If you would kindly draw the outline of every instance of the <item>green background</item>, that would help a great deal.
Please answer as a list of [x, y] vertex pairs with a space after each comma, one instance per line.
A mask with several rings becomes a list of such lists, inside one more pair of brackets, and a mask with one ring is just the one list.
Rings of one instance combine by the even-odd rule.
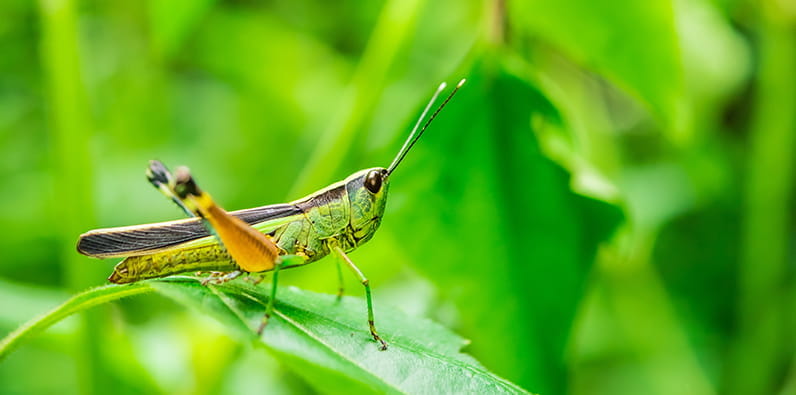
[[[374, 286], [377, 322], [380, 305], [394, 306], [416, 316], [430, 317], [472, 340], [466, 350], [491, 370], [533, 392], [549, 394], [796, 393], [793, 172], [796, 125], [796, 5], [789, 0], [523, 1], [394, 0], [361, 2], [162, 0], [139, 1], [6, 0], [0, 3], [0, 331], [4, 334], [88, 287], [104, 284], [114, 262], [84, 258], [74, 251], [78, 235], [90, 229], [177, 219], [181, 213], [146, 183], [143, 173], [149, 159], [190, 166], [202, 186], [229, 210], [293, 200], [366, 167], [388, 165], [439, 81], [469, 80], [393, 175], [383, 226], [373, 240], [350, 255]], [[276, 359], [235, 339], [213, 320], [151, 294], [104, 306], [60, 323], [0, 362], [0, 393], [174, 393], [300, 393], [317, 391]], [[332, 259], [280, 274], [280, 281], [320, 292], [336, 293], [337, 272]], [[348, 277], [347, 294], [362, 295], [361, 286]]]

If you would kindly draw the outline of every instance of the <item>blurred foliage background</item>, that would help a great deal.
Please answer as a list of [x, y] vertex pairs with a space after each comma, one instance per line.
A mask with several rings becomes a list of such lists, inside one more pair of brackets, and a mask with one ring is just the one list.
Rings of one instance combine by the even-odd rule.
[[[102, 284], [115, 262], [87, 259], [74, 252], [78, 235], [90, 229], [175, 219], [181, 213], [145, 183], [143, 172], [149, 158], [189, 165], [202, 184], [229, 210], [293, 200], [364, 167], [388, 165], [439, 81], [470, 80], [394, 174], [386, 217], [376, 238], [351, 255], [374, 284], [376, 307], [386, 304], [435, 319], [473, 341], [466, 350], [496, 373], [532, 391], [549, 394], [796, 393], [793, 160], [796, 104], [796, 3], [790, 0], [522, 1], [387, 0], [359, 2], [177, 0], [129, 2], [82, 0], [7, 0], [0, 3], [0, 233], [0, 333], [6, 333], [82, 289]], [[266, 353], [238, 343], [217, 323], [154, 295], [120, 301], [63, 322], [0, 362], [0, 393], [180, 393], [300, 393], [317, 391]], [[283, 273], [283, 282], [323, 292], [336, 292], [336, 270], [332, 259]], [[361, 296], [359, 284], [348, 278], [347, 293]]]

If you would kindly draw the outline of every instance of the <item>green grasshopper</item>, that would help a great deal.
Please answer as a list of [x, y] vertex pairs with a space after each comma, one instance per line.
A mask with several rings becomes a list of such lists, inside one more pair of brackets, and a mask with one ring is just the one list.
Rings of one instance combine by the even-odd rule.
[[[234, 279], [244, 273], [257, 273], [273, 271], [271, 295], [258, 334], [262, 332], [273, 310], [279, 270], [308, 264], [333, 253], [354, 272], [365, 288], [369, 331], [383, 351], [388, 346], [376, 331], [369, 281], [346, 254], [371, 239], [381, 222], [385, 207], [390, 176], [441, 110], [466, 81], [462, 80], [419, 130], [420, 125], [446, 84], [441, 84], [428, 103], [401, 149], [387, 168], [378, 167], [361, 170], [340, 181], [303, 198], [286, 204], [276, 204], [227, 213], [214, 202], [210, 195], [199, 188], [187, 168], [178, 168], [174, 175], [160, 162], [151, 160], [147, 175], [149, 182], [181, 207], [192, 218], [152, 224], [93, 230], [81, 235], [77, 247], [81, 254], [101, 258], [124, 257], [107, 280], [120, 284], [190, 272], [213, 272], [202, 284], [220, 283]], [[338, 273], [341, 282], [338, 296], [342, 296], [342, 274], [338, 260]]]

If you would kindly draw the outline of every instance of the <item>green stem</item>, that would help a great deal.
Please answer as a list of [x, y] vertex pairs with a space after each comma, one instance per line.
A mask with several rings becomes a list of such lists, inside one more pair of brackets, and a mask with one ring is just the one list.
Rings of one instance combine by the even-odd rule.
[[152, 292], [152, 288], [148, 282], [139, 282], [127, 285], [111, 285], [90, 289], [74, 296], [66, 302], [49, 312], [28, 322], [6, 336], [0, 343], [0, 362], [24, 340], [43, 331], [55, 323], [70, 315], [104, 303], [130, 296]]
[[[94, 226], [93, 181], [89, 150], [92, 131], [91, 113], [81, 69], [78, 5], [76, 0], [38, 0], [38, 7], [41, 31], [40, 44], [41, 61], [48, 119], [48, 129], [53, 185], [49, 209], [58, 220], [54, 224], [58, 229], [62, 268], [66, 287], [72, 291], [84, 290], [101, 278], [102, 266], [86, 264], [87, 259], [76, 254], [74, 248], [75, 236]], [[104, 332], [102, 316], [98, 314], [89, 314], [81, 316], [79, 328], [70, 344], [70, 353], [76, 368], [78, 392], [92, 394], [110, 384], [112, 376], [103, 368], [108, 365], [103, 359], [96, 338]]]
[[794, 349], [792, 321], [787, 318], [791, 312], [788, 285], [788, 261], [793, 213], [792, 201], [794, 183], [793, 160], [796, 143], [796, 115], [793, 110], [796, 106], [796, 48], [792, 39], [796, 33], [796, 21], [788, 19], [774, 2], [763, 2], [760, 38], [760, 64], [756, 95], [759, 99], [755, 111], [750, 133], [748, 164], [745, 182], [743, 237], [741, 261], [739, 269], [738, 336], [732, 350], [732, 360], [725, 377], [725, 388], [739, 394], [758, 393], [775, 393]]
[[319, 139], [301, 173], [298, 177], [289, 196], [294, 197], [307, 193], [328, 182], [334, 175], [342, 158], [346, 157], [352, 146], [356, 143], [355, 139], [382, 92], [388, 72], [399, 57], [400, 52], [410, 38], [420, 10], [425, 2], [421, 0], [393, 0], [385, 3], [379, 19], [347, 90], [341, 94], [339, 115], [334, 118]]

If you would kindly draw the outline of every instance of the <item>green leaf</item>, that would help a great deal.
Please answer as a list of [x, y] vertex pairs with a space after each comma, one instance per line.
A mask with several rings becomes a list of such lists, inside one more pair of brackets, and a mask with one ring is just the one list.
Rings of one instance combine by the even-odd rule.
[[[466, 344], [464, 340], [437, 324], [425, 319], [409, 317], [399, 311], [376, 304], [376, 322], [380, 332], [389, 345], [388, 351], [380, 351], [367, 330], [365, 302], [361, 298], [345, 297], [338, 303], [335, 296], [318, 294], [291, 287], [278, 289], [278, 299], [275, 304], [275, 314], [263, 333], [262, 344], [268, 349], [280, 355], [291, 368], [317, 388], [329, 393], [356, 392], [393, 393], [466, 393], [525, 392], [518, 387], [486, 371], [476, 360], [458, 351]], [[254, 330], [261, 320], [270, 289], [237, 282], [222, 286], [205, 287], [193, 280], [184, 278], [173, 278], [151, 284], [155, 289], [179, 302], [211, 315], [234, 330], [242, 337], [257, 341]]]
[[597, 2], [585, 0], [567, 0], [556, 2], [536, 1], [510, 2], [510, 15], [514, 26], [520, 30], [541, 38], [582, 64], [602, 74], [619, 86], [643, 101], [658, 118], [674, 133], [683, 133], [688, 121], [686, 116], [684, 75], [672, 1], [651, 2], [614, 0]]
[[[475, 65], [469, 75], [467, 84], [439, 117], [401, 169], [401, 177], [411, 173], [411, 179], [395, 178], [394, 183], [419, 183], [402, 189], [433, 192], [407, 198], [404, 210], [384, 219], [390, 223], [378, 237], [395, 229], [407, 251], [422, 255], [416, 268], [426, 274], [457, 304], [462, 333], [481, 340], [472, 345], [471, 352], [488, 366], [518, 384], [546, 393], [565, 393], [568, 380], [564, 360], [569, 333], [598, 244], [610, 236], [622, 215], [617, 207], [576, 194], [571, 190], [569, 174], [542, 154], [533, 131], [534, 119], [558, 123], [559, 114], [534, 85], [509, 72], [501, 62], [486, 61]], [[402, 190], [394, 186], [392, 202], [400, 201]], [[434, 155], [454, 147], [457, 155]]]
[[367, 330], [365, 302], [361, 298], [345, 297], [338, 301], [335, 296], [318, 294], [291, 287], [280, 288], [273, 315], [261, 337], [257, 336], [255, 330], [261, 321], [270, 290], [269, 286], [257, 286], [241, 281], [220, 285], [203, 286], [194, 277], [173, 277], [165, 279], [139, 282], [131, 285], [99, 287], [76, 296], [65, 304], [42, 318], [26, 325], [0, 343], [0, 357], [5, 356], [20, 340], [41, 330], [70, 314], [101, 303], [129, 295], [153, 290], [215, 318], [226, 326], [241, 340], [249, 341], [274, 353], [289, 367], [320, 391], [332, 393], [352, 392], [357, 393], [527, 393], [523, 389], [489, 372], [473, 358], [460, 352], [466, 341], [443, 327], [426, 319], [410, 317], [400, 311], [376, 304], [376, 321], [379, 331], [389, 345], [389, 350], [380, 351]]
[[152, 38], [153, 44], [158, 53], [167, 57], [177, 51], [184, 40], [189, 37], [192, 30], [205, 14], [212, 8], [214, 0], [182, 0], [160, 1], [149, 1], [150, 24], [152, 32]]
[[145, 293], [153, 291], [147, 282], [141, 282], [124, 286], [110, 285], [91, 289], [76, 295], [50, 312], [23, 325], [5, 337], [0, 343], [0, 361], [4, 358], [22, 341], [42, 331], [50, 326], [74, 313], [108, 302], [128, 296]]

